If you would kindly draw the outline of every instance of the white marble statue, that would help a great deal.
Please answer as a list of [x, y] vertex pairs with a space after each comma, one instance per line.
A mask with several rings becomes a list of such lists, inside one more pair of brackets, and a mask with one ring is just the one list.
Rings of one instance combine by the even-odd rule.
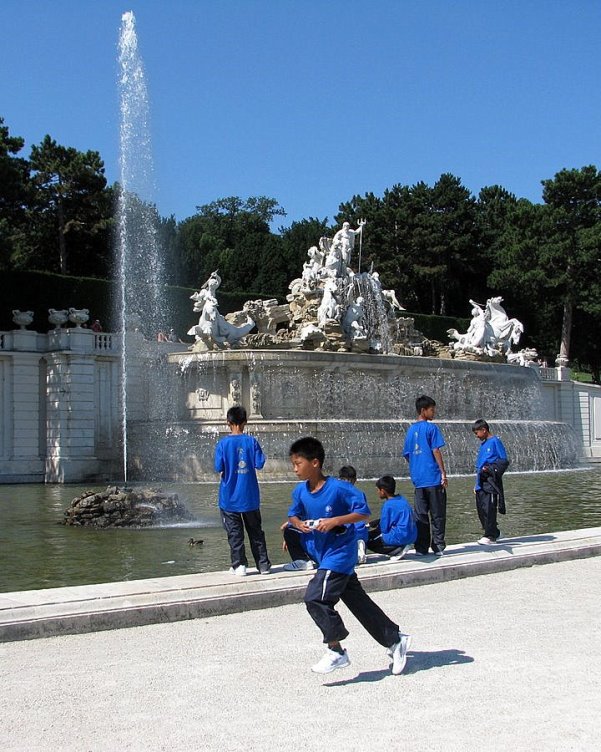
[[203, 342], [209, 349], [213, 346], [235, 345], [254, 328], [255, 323], [247, 313], [247, 322], [241, 326], [236, 326], [228, 322], [218, 311], [218, 303], [214, 293], [222, 282], [216, 270], [203, 285], [199, 291], [190, 296], [194, 303], [194, 312], [200, 312], [199, 323], [186, 332], [190, 336], [194, 336], [197, 342]]
[[363, 306], [364, 300], [363, 296], [358, 296], [356, 300], [351, 302], [348, 306], [342, 320], [342, 327], [347, 337], [351, 340], [366, 339], [367, 335], [365, 328], [365, 311]]
[[338, 251], [343, 265], [345, 269], [349, 266], [355, 242], [355, 237], [361, 234], [367, 220], [361, 219], [356, 230], [352, 229], [349, 222], [344, 222], [342, 228], [336, 232], [332, 240], [331, 246]]
[[335, 279], [330, 278], [325, 281], [323, 291], [323, 297], [317, 312], [318, 326], [324, 326], [329, 321], [338, 321], [340, 318], [341, 308], [336, 297], [337, 289], [337, 284]]
[[487, 300], [487, 308], [489, 312], [489, 316], [490, 324], [493, 330], [497, 347], [503, 354], [507, 354], [510, 350], [512, 344], [517, 345], [524, 330], [523, 324], [518, 320], [514, 318], [509, 318], [505, 310], [501, 305], [503, 298], [499, 296]]
[[399, 302], [393, 289], [383, 289], [378, 271], [373, 271], [369, 273], [369, 275], [372, 281], [372, 286], [377, 295], [380, 295], [386, 303], [388, 303], [392, 310], [396, 309], [397, 310], [402, 311], [406, 310]]
[[517, 352], [507, 352], [507, 363], [533, 368], [537, 368], [541, 365], [538, 361], [538, 354], [536, 349], [530, 348], [524, 348]]
[[450, 338], [456, 340], [450, 345], [455, 352], [465, 352], [480, 355], [484, 354], [489, 356], [502, 355], [507, 356], [513, 343], [517, 345], [524, 330], [522, 324], [515, 318], [510, 319], [501, 305], [502, 297], [495, 297], [487, 300], [485, 308], [471, 299], [472, 309], [472, 320], [465, 334], [460, 334], [454, 328], [447, 331]]

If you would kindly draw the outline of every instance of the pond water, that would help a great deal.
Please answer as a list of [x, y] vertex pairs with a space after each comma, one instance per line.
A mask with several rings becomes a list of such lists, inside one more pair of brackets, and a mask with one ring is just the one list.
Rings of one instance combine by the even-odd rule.
[[[158, 577], [221, 570], [229, 567], [229, 550], [216, 505], [217, 485], [212, 484], [164, 485], [165, 490], [176, 491], [196, 518], [193, 523], [163, 528], [98, 530], [59, 524], [70, 501], [89, 486], [0, 485], [0, 592]], [[513, 536], [601, 526], [601, 465], [581, 469], [557, 472], [506, 474], [505, 479], [508, 515], [499, 518], [502, 535]], [[472, 494], [473, 477], [452, 477], [448, 483], [447, 544], [475, 541], [481, 534]], [[279, 526], [286, 518], [293, 483], [262, 483], [261, 487], [263, 520], [272, 564], [289, 560], [282, 550]], [[374, 517], [379, 515], [380, 506], [373, 481], [361, 481], [358, 485], [367, 495]], [[412, 501], [413, 493], [410, 481], [405, 479], [398, 482], [397, 490]], [[189, 546], [189, 537], [204, 539], [203, 546]]]

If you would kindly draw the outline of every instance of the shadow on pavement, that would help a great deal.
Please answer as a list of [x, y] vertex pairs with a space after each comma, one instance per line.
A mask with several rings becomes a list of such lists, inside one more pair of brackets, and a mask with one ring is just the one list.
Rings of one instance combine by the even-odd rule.
[[[424, 652], [409, 651], [407, 664], [403, 674], [412, 674], [432, 668], [470, 663], [474, 661], [473, 657], [465, 654], [464, 651], [453, 649], [448, 650]], [[366, 683], [380, 681], [391, 676], [390, 668], [382, 670], [363, 672], [352, 678], [322, 684], [326, 687], [336, 687], [359, 683]]]

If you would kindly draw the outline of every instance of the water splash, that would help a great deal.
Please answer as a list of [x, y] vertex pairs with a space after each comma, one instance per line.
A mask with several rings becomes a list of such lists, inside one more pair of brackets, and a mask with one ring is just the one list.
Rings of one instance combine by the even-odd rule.
[[122, 431], [124, 478], [127, 481], [127, 425], [128, 349], [126, 332], [129, 324], [136, 320], [142, 333], [153, 340], [158, 330], [163, 328], [168, 317], [164, 294], [162, 258], [158, 236], [158, 216], [152, 200], [154, 193], [154, 176], [150, 132], [149, 101], [143, 64], [139, 53], [134, 14], [130, 11], [123, 14], [119, 38], [119, 44], [120, 144], [120, 187], [118, 200], [117, 273], [119, 289], [116, 317], [122, 333], [121, 375]]

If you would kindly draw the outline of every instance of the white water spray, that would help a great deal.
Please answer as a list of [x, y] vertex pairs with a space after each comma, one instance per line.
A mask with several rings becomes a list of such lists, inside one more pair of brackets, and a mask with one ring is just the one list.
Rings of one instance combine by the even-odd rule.
[[133, 11], [123, 13], [119, 39], [120, 146], [120, 187], [118, 203], [118, 219], [117, 258], [119, 291], [117, 317], [122, 332], [121, 373], [122, 428], [124, 480], [127, 480], [127, 422], [128, 362], [127, 331], [136, 319], [142, 333], [153, 340], [168, 316], [164, 298], [163, 274], [157, 224], [158, 217], [153, 203], [154, 187], [154, 176], [149, 121], [149, 101], [143, 65], [139, 52]]

